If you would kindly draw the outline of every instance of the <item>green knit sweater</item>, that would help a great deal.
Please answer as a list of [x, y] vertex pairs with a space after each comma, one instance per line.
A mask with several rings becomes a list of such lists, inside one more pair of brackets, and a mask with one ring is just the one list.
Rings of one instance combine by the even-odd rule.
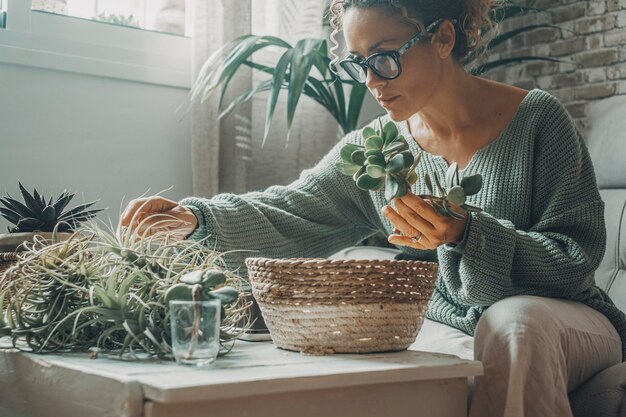
[[[418, 259], [439, 261], [436, 289], [429, 304], [428, 317], [473, 334], [481, 314], [492, 304], [507, 297], [521, 294], [564, 298], [581, 302], [605, 314], [617, 329], [626, 347], [626, 317], [594, 283], [594, 272], [604, 255], [606, 238], [603, 208], [588, 151], [567, 113], [557, 99], [542, 90], [532, 90], [523, 100], [512, 121], [496, 140], [477, 151], [461, 175], [479, 173], [483, 175], [483, 188], [478, 194], [468, 197], [468, 204], [481, 207], [483, 212], [471, 213], [463, 243], [455, 247], [444, 245], [432, 252], [400, 247], [405, 254]], [[245, 276], [244, 259], [249, 256], [282, 257], [326, 257], [341, 249], [355, 244], [379, 231], [390, 234], [393, 226], [380, 212], [385, 204], [384, 190], [369, 192], [359, 190], [351, 177], [341, 174], [335, 167], [342, 144], [362, 142], [359, 132], [351, 132], [313, 168], [303, 171], [299, 179], [286, 186], [273, 186], [261, 192], [251, 192], [243, 195], [221, 194], [210, 199], [186, 198], [180, 203], [191, 208], [199, 219], [199, 227], [190, 238], [204, 240], [210, 248], [221, 252], [238, 251], [225, 254], [224, 259], [229, 268], [237, 268]], [[417, 169], [420, 179], [429, 171], [444, 179], [447, 164], [443, 157], [424, 152]], [[411, 190], [416, 194], [428, 194], [424, 181], [418, 181]], [[397, 123], [400, 133], [411, 139], [406, 122]], [[412, 153], [422, 151], [414, 140], [408, 140]]]

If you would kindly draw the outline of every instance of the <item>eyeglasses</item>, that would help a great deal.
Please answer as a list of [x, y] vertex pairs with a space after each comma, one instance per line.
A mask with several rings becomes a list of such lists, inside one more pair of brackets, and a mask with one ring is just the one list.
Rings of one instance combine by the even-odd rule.
[[[442, 18], [435, 21], [428, 26], [424, 32], [419, 32], [398, 49], [394, 51], [386, 51], [375, 53], [365, 59], [349, 56], [338, 63], [351, 78], [360, 83], [365, 83], [367, 79], [367, 72], [369, 68], [380, 78], [388, 80], [392, 80], [400, 76], [402, 71], [400, 61], [400, 57], [408, 51], [413, 45], [429, 36], [432, 31], [438, 27], [445, 19]], [[454, 25], [457, 21], [453, 19], [451, 21]]]

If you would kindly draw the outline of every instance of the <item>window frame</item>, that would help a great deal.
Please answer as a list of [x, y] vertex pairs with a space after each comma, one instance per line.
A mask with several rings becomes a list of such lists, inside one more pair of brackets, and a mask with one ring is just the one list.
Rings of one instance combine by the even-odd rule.
[[[31, 10], [32, 0], [6, 0], [6, 29], [0, 29], [0, 63], [26, 66], [70, 72], [189, 89], [191, 84], [191, 58], [192, 42], [190, 36], [183, 36], [115, 25], [86, 19]], [[193, 0], [186, 0], [188, 10], [193, 10], [192, 6]], [[191, 20], [188, 12], [187, 28]]]

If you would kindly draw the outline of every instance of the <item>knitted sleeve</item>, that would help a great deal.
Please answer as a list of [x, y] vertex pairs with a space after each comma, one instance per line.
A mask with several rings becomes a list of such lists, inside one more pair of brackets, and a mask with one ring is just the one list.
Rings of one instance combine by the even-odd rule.
[[531, 294], [545, 296], [571, 297], [584, 291], [593, 285], [593, 273], [598, 266], [604, 254], [606, 243], [606, 234], [604, 218], [604, 205], [599, 194], [591, 161], [586, 147], [565, 109], [554, 97], [549, 96], [540, 102], [540, 115], [536, 132], [532, 166], [527, 170], [533, 174], [533, 186], [531, 206], [532, 226], [526, 230], [517, 230], [514, 224], [508, 220], [496, 218], [485, 212], [473, 213], [463, 254], [458, 263], [460, 286], [465, 294], [460, 298], [474, 305], [489, 305], [505, 297], [520, 294]]
[[382, 228], [368, 193], [358, 189], [351, 178], [340, 173], [334, 166], [340, 158], [339, 154], [340, 148], [344, 143], [356, 140], [357, 134], [349, 134], [339, 143], [313, 168], [302, 172], [299, 179], [286, 186], [272, 186], [261, 192], [250, 192], [242, 195], [220, 194], [210, 199], [186, 198], [179, 203], [192, 209], [198, 218], [199, 226], [190, 239], [203, 239], [209, 248], [226, 253], [223, 258], [230, 267], [241, 266], [246, 257], [255, 256], [278, 257], [325, 257], [341, 249], [355, 244]]

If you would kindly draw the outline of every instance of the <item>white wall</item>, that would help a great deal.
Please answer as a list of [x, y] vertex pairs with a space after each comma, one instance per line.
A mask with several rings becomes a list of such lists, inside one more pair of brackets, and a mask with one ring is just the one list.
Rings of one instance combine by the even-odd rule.
[[[179, 122], [180, 116], [173, 112], [186, 99], [187, 89], [16, 65], [0, 63], [0, 195], [8, 192], [15, 197], [19, 195], [18, 180], [30, 188], [35, 187], [47, 196], [59, 194], [65, 189], [77, 192], [76, 202], [101, 199], [97, 206], [109, 208], [98, 218], [118, 221], [119, 208], [124, 196], [126, 202], [149, 190], [153, 193], [174, 186], [164, 196], [176, 200], [191, 194], [190, 121], [186, 118]], [[6, 232], [8, 222], [0, 218], [0, 233]]]

